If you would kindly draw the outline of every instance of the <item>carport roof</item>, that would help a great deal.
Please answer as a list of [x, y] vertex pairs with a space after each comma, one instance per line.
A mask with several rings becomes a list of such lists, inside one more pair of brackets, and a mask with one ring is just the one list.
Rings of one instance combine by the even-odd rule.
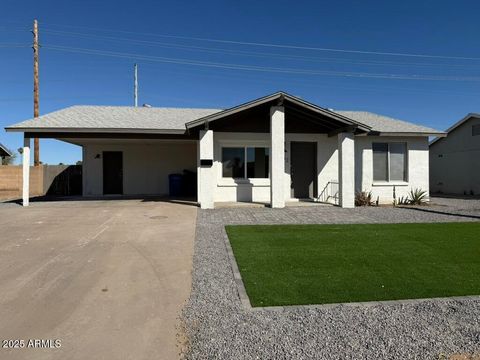
[[58, 132], [109, 133], [185, 134], [186, 129], [197, 127], [204, 124], [259, 105], [279, 101], [284, 102], [333, 119], [345, 125], [351, 125], [366, 132], [384, 135], [427, 135], [445, 136], [445, 133], [437, 130], [384, 116], [368, 112], [358, 111], [339, 111], [323, 108], [283, 92], [278, 92], [228, 109], [182, 108], [131, 107], [127, 106], [73, 106], [43, 115], [36, 119], [31, 119], [6, 127], [6, 131], [17, 132], [37, 132], [54, 133]]

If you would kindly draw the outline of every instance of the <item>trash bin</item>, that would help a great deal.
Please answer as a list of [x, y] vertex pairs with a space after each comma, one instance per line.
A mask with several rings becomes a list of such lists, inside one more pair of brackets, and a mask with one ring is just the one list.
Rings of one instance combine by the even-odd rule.
[[169, 196], [172, 197], [177, 197], [182, 195], [182, 189], [183, 175], [179, 174], [170, 174], [169, 177]]

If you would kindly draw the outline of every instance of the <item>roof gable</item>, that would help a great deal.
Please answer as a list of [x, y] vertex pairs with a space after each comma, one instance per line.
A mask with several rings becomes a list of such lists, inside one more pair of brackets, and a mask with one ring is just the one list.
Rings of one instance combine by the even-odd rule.
[[284, 92], [279, 92], [260, 98], [251, 101], [201, 118], [186, 123], [187, 130], [216, 121], [231, 116], [244, 111], [270, 103], [273, 104], [282, 105], [291, 104], [311, 113], [330, 118], [345, 126], [353, 126], [363, 131], [368, 131], [372, 129], [369, 126], [355, 120], [346, 117], [341, 114], [332, 111], [318, 106], [291, 95]]

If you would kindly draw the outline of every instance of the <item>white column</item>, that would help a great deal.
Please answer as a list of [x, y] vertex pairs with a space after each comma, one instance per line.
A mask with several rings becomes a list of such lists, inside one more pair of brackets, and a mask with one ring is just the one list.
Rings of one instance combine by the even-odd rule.
[[271, 149], [270, 158], [270, 193], [271, 197], [270, 202], [272, 208], [283, 208], [285, 205], [284, 186], [285, 170], [285, 114], [283, 106], [272, 106], [270, 110]]
[[[200, 131], [199, 152], [199, 160], [200, 162], [198, 176], [198, 197], [201, 209], [214, 209], [214, 198], [215, 176], [213, 163], [214, 157], [214, 151], [213, 130], [207, 130], [205, 131]], [[201, 160], [212, 160], [212, 165], [202, 165]]]
[[355, 200], [355, 166], [354, 143], [354, 133], [338, 133], [338, 156], [339, 186], [339, 194], [340, 206], [343, 208], [353, 208]]
[[23, 180], [22, 195], [23, 203], [22, 201], [23, 206], [29, 206], [29, 189], [30, 167], [30, 138], [24, 138], [24, 143], [22, 155], [23, 175]]

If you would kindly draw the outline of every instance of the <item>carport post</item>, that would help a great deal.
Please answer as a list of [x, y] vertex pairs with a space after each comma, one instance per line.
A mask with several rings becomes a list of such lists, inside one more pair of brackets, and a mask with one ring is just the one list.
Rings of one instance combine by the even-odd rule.
[[270, 165], [270, 204], [272, 208], [281, 208], [285, 207], [284, 183], [285, 171], [285, 110], [283, 106], [272, 106], [270, 110], [270, 128], [271, 142]]
[[22, 197], [22, 206], [29, 206], [29, 186], [30, 164], [30, 138], [24, 136], [24, 145], [22, 151], [22, 158], [23, 174]]
[[338, 158], [339, 194], [340, 206], [343, 208], [353, 208], [355, 205], [355, 166], [354, 143], [354, 133], [338, 133]]

